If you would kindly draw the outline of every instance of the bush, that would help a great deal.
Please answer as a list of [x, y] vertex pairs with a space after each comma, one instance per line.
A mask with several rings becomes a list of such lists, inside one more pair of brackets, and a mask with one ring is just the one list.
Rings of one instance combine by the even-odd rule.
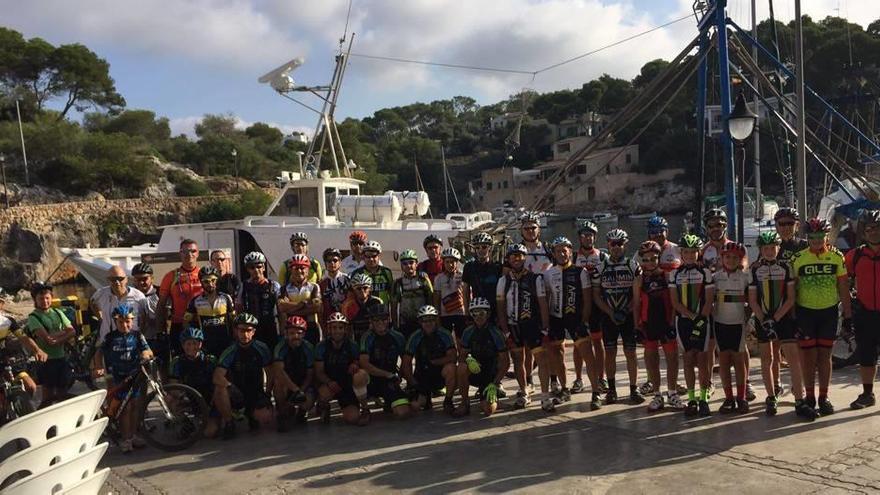
[[210, 188], [202, 182], [196, 180], [187, 175], [183, 172], [178, 170], [166, 170], [166, 177], [174, 186], [176, 196], [202, 196], [211, 194]]
[[273, 198], [268, 194], [259, 189], [255, 189], [244, 192], [236, 198], [224, 199], [215, 202], [204, 206], [194, 212], [193, 217], [193, 222], [209, 222], [241, 219], [247, 216], [256, 215], [262, 215], [272, 202]]

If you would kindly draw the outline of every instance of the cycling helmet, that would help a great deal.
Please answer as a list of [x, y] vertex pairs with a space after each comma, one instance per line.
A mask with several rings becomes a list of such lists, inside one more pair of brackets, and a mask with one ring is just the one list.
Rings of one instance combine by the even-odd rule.
[[389, 316], [389, 308], [384, 304], [376, 304], [369, 307], [367, 313], [369, 318], [385, 318]]
[[529, 224], [534, 224], [539, 225], [539, 217], [536, 213], [532, 212], [524, 213], [520, 218], [521, 226]]
[[722, 245], [721, 250], [721, 254], [733, 253], [742, 258], [746, 256], [746, 249], [743, 244], [732, 241], [727, 241]]
[[308, 237], [306, 233], [301, 231], [299, 232], [295, 232], [291, 235], [290, 240], [291, 244], [292, 243], [296, 241], [301, 241], [305, 243], [309, 243]]
[[434, 318], [438, 316], [437, 310], [434, 306], [430, 305], [423, 305], [418, 309], [417, 316], [418, 319], [429, 318]]
[[423, 243], [423, 247], [426, 247], [425, 248], [430, 244], [434, 243], [439, 244], [441, 247], [443, 244], [442, 240], [437, 236], [433, 234], [431, 234], [424, 238]]
[[590, 220], [586, 219], [582, 221], [582, 222], [578, 230], [578, 234], [581, 235], [587, 233], [598, 234], [598, 228], [596, 224]]
[[489, 245], [493, 244], [493, 240], [492, 236], [485, 232], [479, 232], [473, 237], [472, 242], [473, 245]]
[[129, 304], [123, 303], [114, 307], [111, 314], [113, 318], [120, 316], [125, 318], [134, 317], [134, 310]]
[[638, 250], [638, 254], [641, 256], [652, 253], [659, 255], [661, 252], [661, 247], [657, 242], [653, 241], [646, 241], [641, 243]]
[[563, 236], [557, 236], [551, 241], [551, 245], [555, 248], [557, 246], [561, 245], [566, 246], [570, 248], [572, 247], [572, 243], [571, 242], [567, 237]]
[[244, 264], [247, 266], [252, 266], [258, 264], [266, 264], [266, 257], [260, 252], [253, 251], [247, 254], [244, 258]]
[[247, 312], [243, 312], [236, 315], [232, 324], [237, 325], [243, 325], [248, 326], [255, 327], [259, 324], [257, 317]]
[[288, 317], [286, 321], [285, 327], [288, 328], [294, 327], [303, 329], [307, 328], [307, 324], [306, 320], [302, 317], [297, 315], [293, 315]]
[[451, 248], [446, 248], [442, 250], [441, 254], [441, 258], [444, 259], [451, 258], [457, 260], [455, 261], [460, 261], [461, 255], [458, 249], [450, 247]]
[[368, 275], [364, 273], [355, 273], [351, 279], [350, 285], [353, 288], [365, 286], [372, 287], [373, 282], [372, 278]]
[[507, 256], [518, 253], [520, 254], [527, 255], [528, 253], [527, 248], [522, 244], [511, 244], [507, 250]]
[[880, 210], [869, 210], [865, 209], [860, 217], [862, 224], [866, 226], [870, 224], [880, 223]]
[[367, 235], [364, 231], [360, 230], [356, 230], [358, 231], [353, 231], [349, 236], [349, 241], [351, 242], [356, 241], [365, 242], [367, 239]]
[[491, 305], [487, 299], [482, 297], [475, 297], [471, 302], [469, 306], [469, 311], [472, 312], [476, 310], [485, 310], [487, 311], [491, 309]]
[[367, 241], [364, 246], [363, 249], [364, 252], [374, 252], [378, 254], [382, 252], [381, 244], [377, 241]]
[[710, 208], [703, 216], [703, 223], [707, 225], [709, 221], [713, 219], [722, 219], [726, 224], [727, 220], [727, 216], [724, 210], [717, 208]]
[[831, 228], [830, 224], [827, 220], [816, 218], [815, 217], [808, 220], [804, 228], [807, 234], [814, 233], [826, 233], [830, 232]]
[[624, 230], [619, 228], [616, 228], [609, 231], [606, 235], [606, 239], [609, 241], [619, 241], [628, 242], [628, 234]]
[[131, 272], [132, 276], [143, 275], [147, 274], [152, 275], [154, 272], [152, 266], [146, 263], [137, 263], [132, 267]]
[[647, 228], [648, 232], [657, 232], [665, 230], [668, 230], [669, 225], [666, 219], [663, 217], [655, 215], [647, 221]]
[[401, 252], [398, 259], [402, 262], [407, 260], [418, 261], [418, 256], [415, 250], [411, 249], [406, 249]]
[[798, 211], [794, 208], [788, 207], [783, 207], [778, 209], [774, 215], [774, 221], [778, 221], [783, 218], [790, 218], [798, 222], [800, 219]]
[[42, 281], [38, 281], [33, 283], [30, 289], [30, 293], [33, 299], [34, 298], [41, 293], [45, 291], [52, 291], [54, 287], [50, 284]]
[[193, 340], [204, 341], [205, 339], [203, 331], [197, 327], [188, 327], [182, 331], [179, 337], [181, 344], [188, 340]]
[[778, 233], [774, 231], [764, 231], [758, 236], [757, 243], [759, 247], [770, 245], [780, 245], [782, 242], [782, 240]]
[[215, 278], [220, 279], [220, 272], [215, 268], [211, 266], [205, 266], [200, 269], [198, 273], [198, 277], [200, 281], [205, 280], [211, 278]]
[[335, 248], [330, 247], [332, 248], [327, 248], [323, 253], [322, 257], [325, 262], [326, 262], [328, 258], [333, 257], [337, 257], [341, 259], [342, 258], [342, 254], [340, 250]]
[[310, 267], [311, 262], [308, 256], [301, 254], [293, 255], [288, 264], [292, 267]]
[[329, 315], [327, 319], [327, 323], [339, 323], [348, 324], [348, 319], [343, 313], [339, 312], [334, 312]]
[[703, 240], [698, 236], [694, 234], [685, 234], [680, 238], [679, 243], [679, 248], [690, 249], [702, 249], [703, 245]]

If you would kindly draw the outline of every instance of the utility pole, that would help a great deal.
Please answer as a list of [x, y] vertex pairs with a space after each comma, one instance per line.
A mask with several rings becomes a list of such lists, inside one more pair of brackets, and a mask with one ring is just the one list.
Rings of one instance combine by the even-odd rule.
[[448, 175], [446, 167], [444, 147], [441, 143], [440, 149], [441, 151], [442, 170], [443, 176], [444, 189], [445, 205], [445, 212], [448, 213], [449, 211], [449, 203], [448, 184], [447, 177]]
[[16, 99], [16, 106], [17, 116], [20, 133], [21, 145], [24, 168], [25, 180], [26, 185], [29, 186], [31, 185], [29, 178], [29, 173], [28, 166], [25, 143], [21, 118], [20, 108], [18, 99]]
[[796, 91], [796, 111], [797, 115], [796, 130], [797, 134], [796, 157], [796, 178], [797, 206], [800, 217], [804, 221], [808, 218], [807, 201], [807, 177], [805, 141], [805, 93], [803, 50], [803, 32], [801, 8], [801, 0], [795, 0], [795, 23]]
[[5, 171], [5, 155], [0, 153], [0, 170], [2, 170], [2, 178], [4, 189], [4, 196], [6, 209], [9, 209], [10, 205], [6, 176]]
[[[754, 150], [753, 169], [755, 189], [755, 198], [754, 219], [758, 221], [762, 220], [764, 215], [764, 208], [762, 194], [760, 154], [760, 117], [761, 113], [759, 105], [759, 96], [756, 92], [753, 96], [754, 111], [759, 117], [756, 121], [752, 137], [753, 137]], [[758, 41], [757, 21], [756, 14], [756, 0], [751, 0], [751, 9], [752, 37]], [[753, 86], [759, 89], [759, 74], [753, 74]], [[755, 45], [752, 50], [753, 60], [758, 61], [758, 49]], [[744, 197], [739, 199], [744, 202]]]

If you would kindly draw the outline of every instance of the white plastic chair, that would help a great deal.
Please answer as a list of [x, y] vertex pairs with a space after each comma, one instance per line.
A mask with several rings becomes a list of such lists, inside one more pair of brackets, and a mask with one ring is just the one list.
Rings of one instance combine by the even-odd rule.
[[97, 443], [110, 418], [104, 417], [83, 427], [79, 428], [68, 434], [54, 438], [41, 445], [26, 449], [13, 455], [0, 464], [0, 486], [4, 485], [7, 478], [16, 473], [26, 472], [28, 476], [36, 475], [51, 468], [53, 465], [70, 460], [94, 447]]
[[97, 465], [107, 449], [109, 445], [105, 442], [80, 455], [68, 461], [57, 464], [39, 474], [33, 475], [18, 481], [11, 485], [3, 491], [3, 495], [54, 495], [65, 488], [74, 486], [79, 482], [93, 475]]
[[110, 473], [110, 468], [104, 468], [104, 469], [96, 472], [87, 478], [78, 482], [61, 492], [64, 495], [94, 495], [98, 494], [106, 481]]
[[0, 449], [15, 440], [25, 440], [30, 448], [35, 447], [47, 442], [51, 438], [67, 435], [77, 429], [92, 423], [97, 416], [106, 395], [106, 390], [97, 390], [67, 400], [19, 418], [0, 428]]

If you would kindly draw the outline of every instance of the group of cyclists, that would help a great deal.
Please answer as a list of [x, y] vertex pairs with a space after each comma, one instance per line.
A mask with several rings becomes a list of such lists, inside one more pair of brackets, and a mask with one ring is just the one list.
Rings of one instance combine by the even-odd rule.
[[[94, 376], [108, 376], [108, 387], [124, 379], [142, 359], [155, 355], [168, 363], [167, 379], [187, 384], [199, 391], [213, 409], [206, 433], [228, 439], [236, 435], [236, 418], [242, 415], [254, 431], [274, 421], [281, 432], [314, 416], [328, 422], [335, 401], [346, 424], [367, 425], [375, 408], [400, 419], [431, 408], [437, 399], [451, 416], [468, 415], [473, 402], [485, 416], [493, 414], [509, 393], [513, 408], [527, 408], [534, 400], [549, 414], [576, 393], [589, 391], [591, 411], [618, 401], [617, 347], [625, 355], [629, 402], [656, 412], [668, 407], [690, 417], [711, 415], [709, 404], [719, 374], [724, 397], [719, 413], [747, 413], [756, 396], [749, 380], [748, 332], [754, 328], [759, 346], [767, 415], [775, 415], [784, 389], [779, 375], [782, 362], [788, 365], [796, 415], [809, 421], [835, 412], [828, 395], [831, 372], [831, 348], [839, 330], [855, 333], [863, 391], [850, 405], [856, 409], [875, 405], [873, 387], [880, 336], [880, 210], [865, 210], [860, 222], [865, 243], [844, 255], [830, 243], [828, 221], [812, 218], [802, 224], [796, 210], [782, 207], [775, 215], [775, 231], [760, 232], [757, 259], [749, 260], [744, 245], [728, 239], [725, 211], [711, 208], [702, 218], [707, 238], [688, 232], [676, 243], [670, 242], [668, 221], [656, 215], [647, 222], [648, 239], [632, 248], [628, 233], [618, 227], [605, 233], [605, 249], [599, 249], [598, 227], [588, 220], [579, 224], [576, 242], [561, 236], [544, 242], [537, 216], [529, 214], [520, 219], [521, 242], [507, 245], [501, 259], [492, 255], [500, 247], [489, 233], [478, 232], [469, 240], [470, 259], [435, 235], [424, 238], [424, 260], [413, 248], [399, 252], [400, 278], [381, 262], [382, 246], [362, 231], [351, 232], [348, 257], [336, 248], [325, 249], [319, 260], [309, 254], [308, 235], [299, 231], [290, 237], [292, 256], [279, 268], [277, 281], [267, 278], [267, 259], [261, 252], [249, 252], [242, 260], [247, 273], [241, 281], [232, 271], [225, 251], [212, 251], [209, 266], [197, 266], [198, 244], [188, 238], [180, 243], [181, 265], [154, 285], [152, 267], [142, 262], [131, 269], [132, 284], [119, 266], [108, 271], [108, 286], [91, 297], [92, 309], [101, 319], [101, 345], [94, 361]], [[64, 344], [76, 334], [65, 314], [50, 307], [52, 286], [37, 283], [33, 288], [34, 310], [20, 334], [42, 365], [38, 379], [45, 402], [64, 392]], [[134, 408], [122, 423], [125, 453], [144, 444], [135, 436]], [[639, 384], [638, 344], [642, 345], [647, 381]], [[512, 368], [517, 390], [508, 392], [501, 384]], [[575, 380], [569, 381], [565, 355], [571, 349]], [[666, 368], [665, 384], [661, 379], [661, 348]]]

